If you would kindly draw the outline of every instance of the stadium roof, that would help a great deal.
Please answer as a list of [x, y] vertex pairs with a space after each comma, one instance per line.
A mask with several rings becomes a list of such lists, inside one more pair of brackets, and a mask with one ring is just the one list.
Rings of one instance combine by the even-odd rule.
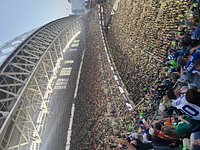
[[21, 35], [18, 36], [11, 40], [7, 42], [2, 45], [0, 45], [0, 67], [3, 63], [12, 53], [23, 41], [35, 31], [38, 30], [36, 29], [38, 28], [34, 29], [30, 31], [26, 32]]

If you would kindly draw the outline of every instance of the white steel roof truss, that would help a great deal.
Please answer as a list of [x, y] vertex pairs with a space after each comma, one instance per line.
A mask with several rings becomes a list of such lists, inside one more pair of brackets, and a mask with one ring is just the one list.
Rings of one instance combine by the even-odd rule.
[[[7, 62], [3, 67], [1, 71], [0, 76], [3, 80], [0, 86], [0, 93], [4, 93], [0, 97], [1, 106], [0, 110], [4, 110], [9, 111], [9, 115], [4, 118], [0, 118], [1, 121], [0, 126], [0, 149], [20, 149], [24, 146], [29, 145], [34, 142], [35, 143], [41, 143], [40, 132], [43, 131], [39, 128], [44, 125], [44, 120], [48, 112], [48, 107], [49, 97], [52, 93], [47, 90], [52, 90], [52, 86], [56, 79], [51, 78], [54, 74], [57, 62], [61, 60], [62, 55], [62, 51], [65, 46], [69, 40], [74, 35], [69, 35], [73, 33], [79, 32], [80, 26], [76, 23], [81, 21], [81, 17], [72, 17], [66, 18], [62, 18], [56, 21], [54, 21], [39, 29], [32, 35], [23, 43], [19, 47], [12, 55]], [[36, 117], [42, 112], [43, 114], [41, 120], [37, 123]], [[18, 139], [14, 138], [16, 133], [20, 135]], [[10, 143], [15, 143], [14, 145]], [[11, 129], [13, 130], [6, 130]]]
[[25, 53], [38, 59], [41, 58], [39, 56], [41, 56], [41, 54], [38, 56], [38, 55], [34, 53], [35, 49], [31, 50], [24, 50], [23, 48], [23, 53]]
[[30, 73], [30, 71], [25, 68], [22, 67], [14, 63], [11, 63], [10, 65], [15, 67], [19, 69], [28, 73]]

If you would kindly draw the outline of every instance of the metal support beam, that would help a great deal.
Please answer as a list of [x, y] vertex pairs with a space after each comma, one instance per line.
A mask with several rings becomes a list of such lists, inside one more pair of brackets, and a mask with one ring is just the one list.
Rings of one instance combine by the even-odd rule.
[[20, 44], [7, 60], [1, 65], [0, 76], [0, 111], [9, 113], [7, 115], [0, 118], [0, 149], [7, 149], [11, 150], [18, 149], [34, 149], [34, 146], [38, 148], [40, 143], [42, 142], [40, 136], [41, 136], [46, 117], [48, 113], [48, 106], [49, 100], [55, 81], [57, 68], [63, 56], [63, 50], [73, 36], [81, 30], [82, 18], [75, 16], [69, 16], [71, 17], [62, 18], [49, 23], [36, 31], [21, 44]]

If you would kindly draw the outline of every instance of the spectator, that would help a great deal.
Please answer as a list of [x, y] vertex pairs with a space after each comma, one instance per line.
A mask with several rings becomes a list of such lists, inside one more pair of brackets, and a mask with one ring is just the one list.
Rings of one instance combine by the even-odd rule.
[[200, 148], [200, 132], [195, 132], [191, 134], [190, 138], [190, 142], [191, 144], [190, 143], [191, 149], [192, 150], [199, 150]]
[[199, 107], [200, 107], [200, 92], [199, 92], [195, 89], [190, 89], [187, 91], [186, 98], [186, 99], [189, 103], [194, 104]]
[[181, 122], [177, 123], [179, 124], [175, 126], [165, 126], [161, 128], [163, 129], [160, 129], [164, 132], [163, 133], [172, 137], [183, 137], [187, 135], [192, 132], [192, 130], [199, 126], [199, 122], [191, 119], [187, 116], [182, 117], [184, 118], [180, 117], [179, 118]]
[[194, 90], [190, 90], [185, 93], [187, 94], [181, 94], [180, 96], [176, 95], [174, 91], [172, 90], [171, 90], [167, 92], [167, 96], [172, 102], [172, 106], [176, 107], [178, 109], [182, 112], [196, 120], [200, 120], [200, 107], [196, 105], [189, 102], [188, 102], [187, 98], [189, 98], [189, 101], [194, 102], [193, 97], [197, 97], [196, 96], [192, 96], [192, 92], [194, 92]]

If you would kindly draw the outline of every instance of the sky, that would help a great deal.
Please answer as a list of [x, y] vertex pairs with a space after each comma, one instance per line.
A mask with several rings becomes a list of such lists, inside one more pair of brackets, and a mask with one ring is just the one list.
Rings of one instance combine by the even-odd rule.
[[28, 31], [46, 24], [47, 23], [56, 19], [67, 16], [71, 13], [71, 6], [68, 2], [67, 0], [0, 0], [0, 45]]

